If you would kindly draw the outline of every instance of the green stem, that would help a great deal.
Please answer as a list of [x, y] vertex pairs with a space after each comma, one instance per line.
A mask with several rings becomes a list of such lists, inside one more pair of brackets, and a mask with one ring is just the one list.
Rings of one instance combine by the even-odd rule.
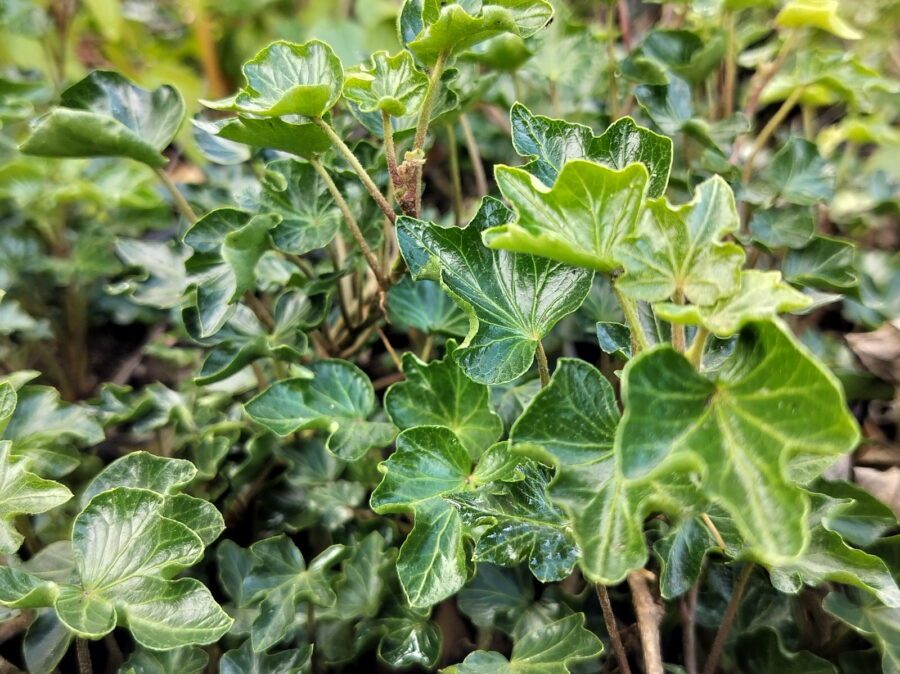
[[702, 357], [709, 334], [708, 330], [702, 326], [698, 328], [691, 346], [685, 354], [693, 366], [698, 370], [702, 362]]
[[482, 197], [488, 195], [488, 186], [485, 172], [478, 144], [467, 117], [465, 114], [461, 114], [459, 120], [472, 166], [476, 184], [476, 189], [478, 196]]
[[454, 222], [457, 227], [461, 226], [464, 211], [462, 188], [456, 134], [452, 124], [446, 124], [446, 129], [448, 146], [453, 193], [453, 204]]
[[538, 340], [536, 347], [536, 357], [538, 364], [540, 379], [542, 388], [547, 386], [549, 383], [550, 377], [548, 361], [546, 353], [540, 340]]
[[381, 289], [386, 292], [390, 285], [382, 274], [378, 261], [367, 243], [361, 230], [347, 203], [329, 174], [322, 164], [316, 159], [309, 159], [310, 163], [319, 175], [334, 199], [340, 210], [346, 223], [358, 245]]
[[724, 73], [723, 110], [723, 117], [730, 117], [734, 111], [734, 101], [737, 76], [736, 49], [736, 42], [735, 38], [736, 26], [736, 16], [734, 11], [727, 11], [725, 17], [727, 41], [725, 60]]
[[614, 292], [623, 311], [627, 323], [630, 329], [632, 340], [632, 350], [634, 355], [650, 347], [649, 339], [644, 331], [639, 318], [636, 302], [621, 292], [613, 280], [612, 285]]
[[382, 120], [383, 128], [384, 148], [385, 154], [392, 183], [395, 189], [399, 186], [399, 173], [396, 152], [393, 135], [393, 129], [390, 116], [386, 111], [382, 110]]
[[[358, 176], [363, 185], [370, 194], [376, 203], [393, 224], [396, 220], [396, 214], [385, 197], [350, 149], [331, 126], [321, 118], [314, 118], [313, 120], [329, 138], [333, 144], [349, 163]], [[312, 164], [318, 160], [310, 160]]]
[[609, 94], [609, 107], [611, 120], [615, 120], [618, 116], [618, 106], [617, 71], [617, 66], [614, 43], [615, 39], [614, 11], [611, 5], [607, 9], [607, 20], [606, 24], [607, 36], [606, 47], [608, 64]]
[[449, 54], [449, 50], [439, 53], [431, 74], [419, 114], [414, 141], [414, 150], [420, 150], [423, 148], [429, 124], [430, 124], [431, 113], [440, 82]]
[[[684, 353], [686, 348], [685, 339], [685, 329], [683, 324], [677, 323], [671, 323], [671, 329], [672, 345], [674, 349], [680, 353]], [[674, 299], [676, 304], [680, 305], [684, 305], [684, 293], [679, 289], [675, 291]]]
[[803, 92], [803, 87], [795, 88], [762, 130], [753, 145], [747, 158], [742, 175], [742, 182], [748, 183], [752, 175], [755, 159], [766, 143], [784, 120], [799, 100]]
[[198, 220], [198, 217], [188, 202], [178, 189], [174, 182], [165, 170], [161, 168], [156, 168], [155, 171], [157, 175], [171, 194], [173, 198], [175, 205], [179, 212], [192, 224]]
[[743, 568], [735, 586], [718, 630], [703, 670], [703, 674], [714, 674], [724, 649], [725, 643], [734, 621], [741, 599], [755, 567], [753, 563], [748, 562]]

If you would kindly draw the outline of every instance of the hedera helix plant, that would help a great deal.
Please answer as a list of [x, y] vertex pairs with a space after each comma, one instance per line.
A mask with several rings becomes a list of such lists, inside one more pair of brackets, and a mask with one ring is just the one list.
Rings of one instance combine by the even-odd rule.
[[[900, 671], [900, 594], [896, 514], [840, 471], [861, 441], [860, 417], [874, 442], [873, 389], [897, 378], [871, 342], [856, 350], [870, 375], [809, 332], [822, 316], [872, 327], [897, 317], [895, 265], [871, 254], [862, 265], [845, 234], [861, 212], [896, 218], [890, 172], [876, 161], [866, 205], [840, 204], [834, 190], [859, 188], [851, 169], [858, 147], [896, 149], [892, 112], [876, 113], [897, 87], [867, 57], [842, 50], [861, 35], [825, 0], [664, 5], [659, 23], [631, 21], [629, 2], [601, 6], [602, 23], [587, 30], [577, 7], [537, 0], [406, 0], [396, 13], [397, 43], [345, 66], [346, 45], [276, 40], [243, 63], [230, 97], [201, 2], [196, 37], [212, 96], [185, 126], [193, 101], [169, 84], [146, 90], [113, 69], [97, 70], [42, 100], [28, 79], [3, 78], [1, 114], [18, 146], [0, 177], [4, 221], [25, 233], [0, 251], [47, 245], [66, 296], [61, 321], [13, 266], [0, 310], [4, 351], [16, 355], [0, 380], [0, 589], [2, 640], [22, 633], [22, 661], [28, 672], [91, 671], [92, 661], [121, 672], [315, 672], [413, 668], [469, 674], [504, 672], [839, 672]], [[110, 324], [152, 325], [133, 357], [89, 380], [87, 297]], [[99, 217], [114, 231], [117, 263], [84, 270], [97, 243], [84, 221]], [[45, 165], [100, 184], [132, 183], [115, 202], [101, 190], [52, 184]], [[123, 25], [88, 5], [121, 59]], [[57, 362], [70, 363], [45, 376], [64, 389], [65, 401], [27, 366]], [[840, 106], [848, 113], [839, 126], [818, 119], [816, 110]], [[64, 48], [70, 18], [59, 7], [55, 19]], [[51, 72], [59, 85], [68, 72], [59, 55]], [[168, 204], [149, 186], [151, 177], [168, 191]], [[852, 159], [828, 160], [839, 145]]]

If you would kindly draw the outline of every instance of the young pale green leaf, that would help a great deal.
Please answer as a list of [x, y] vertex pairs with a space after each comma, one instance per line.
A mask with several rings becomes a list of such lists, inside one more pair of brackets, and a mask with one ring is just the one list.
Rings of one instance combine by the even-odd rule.
[[309, 369], [314, 374], [314, 379], [293, 379], [277, 382], [245, 404], [246, 413], [255, 421], [278, 435], [286, 436], [303, 429], [320, 429], [329, 432], [326, 447], [341, 459], [352, 461], [358, 460], [370, 449], [389, 445], [397, 432], [391, 423], [367, 421], [375, 411], [376, 401], [371, 382], [361, 370], [349, 362], [338, 360], [324, 360], [312, 364]]
[[208, 663], [209, 657], [207, 653], [198, 647], [182, 647], [166, 651], [156, 651], [140, 648], [132, 654], [119, 670], [119, 674], [171, 674], [175, 672], [182, 674], [201, 674], [205, 669]]
[[672, 140], [638, 125], [629, 117], [620, 118], [597, 137], [588, 126], [534, 114], [526, 107], [517, 101], [510, 111], [513, 146], [518, 154], [531, 160], [524, 168], [539, 178], [548, 188], [553, 185], [566, 162], [575, 159], [584, 159], [616, 169], [623, 169], [631, 163], [642, 163], [650, 176], [647, 191], [649, 197], [661, 197], [666, 188], [672, 163]]
[[401, 329], [415, 329], [425, 333], [435, 333], [456, 336], [465, 336], [468, 330], [468, 319], [464, 313], [441, 288], [439, 283], [425, 279], [415, 281], [405, 276], [401, 282], [391, 287], [388, 293], [387, 309], [389, 321]]
[[234, 97], [220, 101], [203, 101], [205, 105], [214, 109], [236, 111], [242, 114], [266, 118], [296, 115], [313, 118], [320, 117], [333, 107], [340, 97], [343, 83], [343, 71], [341, 63], [329, 44], [314, 39], [300, 45], [280, 40], [270, 44], [245, 63], [242, 68], [247, 84]]
[[740, 222], [731, 189], [724, 180], [717, 176], [699, 185], [692, 202], [674, 207], [664, 199], [649, 200], [647, 209], [634, 234], [622, 242], [616, 253], [625, 268], [625, 274], [617, 280], [618, 288], [636, 299], [652, 302], [664, 301], [679, 296], [699, 305], [709, 305], [736, 292], [740, 284], [740, 271], [744, 258], [744, 250], [736, 244], [722, 242], [724, 237], [737, 231]]
[[860, 438], [855, 421], [848, 412], [840, 385], [833, 376], [790, 336], [786, 328], [775, 322], [752, 323], [741, 333], [734, 352], [711, 379], [697, 373], [684, 356], [663, 345], [632, 359], [625, 368], [622, 393], [625, 410], [616, 438], [616, 450], [621, 453], [623, 473], [631, 479], [658, 481], [662, 475], [696, 472], [702, 476], [701, 492], [726, 510], [754, 556], [768, 563], [786, 563], [800, 556], [809, 538], [807, 523], [808, 499], [793, 479], [809, 480], [835, 457], [852, 449]]
[[780, 313], [798, 311], [808, 307], [813, 303], [810, 298], [782, 281], [780, 271], [745, 270], [741, 274], [740, 287], [735, 294], [718, 300], [715, 304], [709, 306], [683, 305], [668, 303], [654, 305], [656, 315], [668, 321], [682, 324], [701, 326], [721, 338], [729, 337], [740, 331], [746, 323], [774, 318]]
[[59, 106], [45, 116], [20, 148], [23, 153], [50, 157], [94, 157], [103, 156], [128, 157], [157, 168], [165, 165], [167, 160], [161, 153], [171, 142], [182, 124], [185, 114], [184, 100], [175, 88], [166, 85], [150, 92], [138, 87], [118, 73], [107, 71], [95, 71], [62, 93]]
[[779, 26], [787, 28], [797, 28], [812, 27], [825, 31], [845, 40], [858, 40], [863, 36], [838, 15], [838, 0], [790, 0], [781, 10], [776, 17], [776, 22]]
[[255, 653], [251, 647], [251, 642], [248, 638], [240, 648], [226, 652], [222, 658], [219, 669], [220, 674], [301, 674], [308, 666], [311, 659], [313, 647], [305, 644], [302, 648], [282, 651], [270, 654], [264, 653]]
[[882, 656], [882, 667], [884, 673], [895, 673], [900, 671], [900, 608], [890, 607], [881, 604], [873, 597], [858, 592], [845, 594], [833, 591], [825, 597], [823, 608], [874, 644]]
[[536, 578], [542, 582], [560, 581], [570, 575], [578, 556], [578, 550], [573, 542], [563, 513], [549, 502], [546, 491], [550, 476], [547, 470], [533, 462], [518, 467], [519, 479], [508, 482], [497, 481], [473, 491], [467, 491], [447, 496], [448, 500], [458, 509], [463, 522], [469, 529], [479, 531], [472, 561], [493, 563], [503, 566], [515, 566], [525, 561]]
[[400, 14], [400, 36], [405, 46], [421, 60], [432, 64], [440, 55], [453, 56], [479, 43], [504, 33], [510, 33], [522, 37], [530, 37], [546, 25], [553, 15], [553, 8], [547, 0], [485, 0], [475, 3], [465, 1], [439, 2], [435, 0], [406, 0]]
[[328, 245], [338, 232], [342, 221], [340, 212], [327, 188], [323, 183], [321, 177], [309, 163], [288, 159], [270, 162], [266, 168], [267, 177], [262, 182], [262, 190], [253, 205], [259, 212], [268, 212], [280, 216], [281, 220], [271, 232], [273, 242], [278, 249], [291, 254], [301, 255]]
[[81, 504], [86, 504], [97, 494], [118, 487], [129, 487], [146, 489], [165, 496], [178, 492], [192, 480], [198, 471], [191, 461], [157, 456], [144, 451], [138, 451], [127, 454], [107, 465], [87, 486], [79, 499]]
[[472, 653], [462, 663], [443, 670], [449, 674], [569, 674], [573, 666], [598, 657], [603, 651], [603, 644], [596, 635], [585, 627], [585, 616], [580, 612], [550, 623], [516, 640], [509, 661], [501, 653], [480, 650]]
[[494, 198], [485, 198], [477, 214], [467, 228], [443, 227], [406, 217], [398, 218], [398, 235], [401, 251], [415, 279], [425, 277], [441, 281], [443, 286], [470, 317], [469, 335], [453, 355], [467, 376], [479, 383], [496, 384], [512, 381], [526, 372], [532, 364], [537, 343], [564, 317], [579, 307], [590, 290], [592, 273], [533, 256], [486, 249], [481, 243], [483, 230], [509, 222], [513, 213]]
[[319, 126], [300, 117], [276, 118], [259, 118], [239, 117], [216, 120], [209, 123], [210, 131], [220, 138], [256, 147], [277, 150], [305, 158], [316, 156], [328, 150], [331, 146], [331, 141]]
[[294, 624], [299, 602], [310, 602], [319, 606], [333, 606], [336, 599], [327, 570], [344, 554], [344, 547], [339, 545], [332, 546], [323, 552], [307, 566], [301, 553], [290, 539], [282, 535], [253, 543], [249, 549], [252, 562], [249, 573], [243, 578], [241, 593], [244, 598], [259, 605], [259, 612], [251, 627], [251, 639], [253, 652], [262, 653], [283, 640]]
[[495, 168], [495, 177], [501, 191], [516, 211], [515, 221], [486, 229], [483, 234], [484, 243], [489, 247], [539, 255], [570, 264], [601, 271], [610, 271], [620, 266], [616, 249], [626, 237], [633, 235], [645, 201], [648, 178], [647, 169], [641, 164], [632, 164], [619, 171], [589, 161], [577, 159], [568, 161], [562, 168], [553, 186], [549, 189], [538, 179], [523, 169], [500, 165]]
[[394, 117], [401, 117], [417, 112], [421, 108], [428, 83], [428, 76], [416, 68], [411, 53], [402, 50], [392, 57], [387, 51], [377, 51], [371, 57], [370, 67], [364, 66], [346, 73], [344, 83], [344, 96], [350, 101], [356, 104], [363, 113], [385, 113]]
[[385, 396], [385, 409], [392, 422], [402, 430], [418, 426], [443, 426], [452, 430], [474, 459], [479, 457], [484, 450], [498, 440], [503, 430], [502, 422], [490, 407], [488, 386], [471, 381], [452, 359], [454, 344], [448, 343], [447, 355], [441, 360], [424, 363], [411, 353], [403, 354], [403, 369], [406, 379], [391, 386]]
[[69, 500], [73, 495], [64, 485], [48, 480], [26, 471], [24, 461], [10, 462], [11, 441], [0, 441], [0, 553], [9, 555], [17, 552], [25, 538], [15, 529], [14, 520], [18, 515], [43, 513]]
[[194, 250], [194, 254], [186, 261], [186, 267], [196, 288], [196, 304], [201, 337], [208, 337], [217, 333], [234, 312], [234, 303], [246, 292], [255, 288], [256, 278], [256, 266], [263, 254], [270, 246], [269, 231], [278, 224], [279, 217], [274, 215], [253, 215], [247, 212], [231, 208], [220, 208], [209, 212], [195, 223], [185, 234], [184, 242]]

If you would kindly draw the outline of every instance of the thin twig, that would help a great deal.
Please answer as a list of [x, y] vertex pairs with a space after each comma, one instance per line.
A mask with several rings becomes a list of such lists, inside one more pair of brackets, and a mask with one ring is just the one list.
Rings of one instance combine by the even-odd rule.
[[663, 674], [659, 627], [660, 623], [660, 613], [659, 608], [652, 596], [642, 569], [630, 573], [627, 579], [631, 591], [639, 629], [646, 674]]
[[753, 563], [748, 562], [742, 570], [734, 588], [731, 597], [727, 606], [703, 670], [703, 674], [714, 674], [724, 649], [725, 644], [740, 605], [740, 601], [755, 567]]
[[737, 76], [736, 49], [736, 22], [735, 11], [727, 11], [725, 17], [727, 41], [724, 69], [723, 117], [729, 117], [733, 114], [735, 90]]
[[548, 362], [546, 353], [540, 340], [537, 340], [535, 356], [537, 360], [541, 384], [542, 388], [548, 386], [550, 378]]
[[377, 331], [380, 338], [398, 371], [402, 371], [402, 362], [393, 346], [392, 345], [389, 340], [383, 329], [379, 327]]
[[689, 674], [697, 674], [696, 628], [695, 623], [695, 618], [698, 594], [699, 592], [699, 583], [695, 583], [684, 598], [680, 601], [680, 611], [682, 619], [682, 627], [684, 659], [684, 664], [685, 668]]
[[369, 246], [350, 208], [326, 169], [317, 159], [309, 159], [310, 163], [320, 176], [339, 208], [347, 225], [350, 230], [380, 287], [384, 292], [389, 288], [389, 284], [381, 272], [379, 263]]
[[461, 226], [464, 206], [463, 201], [462, 186], [459, 162], [459, 156], [455, 131], [452, 124], [445, 124], [446, 130], [450, 164], [450, 171], [452, 183], [452, 201], [454, 217], [454, 223], [457, 227]]
[[709, 531], [718, 546], [724, 551], [727, 549], [726, 544], [719, 531], [706, 512], [702, 512], [700, 516], [704, 524]]
[[602, 584], [597, 583], [595, 587], [613, 650], [617, 660], [621, 674], [631, 674], [626, 651], [622, 642], [615, 615], [613, 611], [607, 590]]
[[481, 197], [488, 195], [488, 186], [485, 172], [478, 144], [467, 117], [465, 114], [461, 114], [459, 118], [460, 125], [465, 141], [472, 166], [476, 185], [476, 193]]
[[155, 171], [157, 175], [171, 194], [176, 207], [181, 214], [192, 224], [198, 220], [198, 217], [186, 198], [183, 196], [174, 182], [165, 170], [161, 168], [156, 168]]
[[93, 671], [89, 646], [87, 640], [80, 638], [76, 638], [76, 653], [79, 670], [79, 674], [93, 674]]
[[[363, 185], [370, 194], [380, 208], [393, 224], [396, 220], [396, 214], [385, 197], [353, 153], [331, 126], [321, 118], [312, 119], [325, 133], [333, 144], [349, 163], [358, 176]], [[312, 158], [310, 162], [314, 166], [320, 163]]]
[[742, 174], [742, 183], [747, 184], [752, 176], [755, 160], [757, 156], [771, 136], [780, 125], [799, 100], [803, 92], [803, 87], [796, 87], [785, 100], [757, 137], [746, 160]]

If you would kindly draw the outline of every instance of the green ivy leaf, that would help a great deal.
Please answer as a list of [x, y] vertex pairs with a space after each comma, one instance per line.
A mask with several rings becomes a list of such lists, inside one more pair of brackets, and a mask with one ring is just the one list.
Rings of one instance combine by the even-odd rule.
[[360, 459], [369, 449], [389, 445], [397, 432], [391, 423], [367, 421], [375, 411], [376, 401], [371, 382], [361, 370], [349, 362], [337, 360], [322, 360], [311, 365], [309, 369], [314, 375], [313, 379], [293, 379], [277, 382], [244, 405], [248, 415], [255, 421], [278, 435], [286, 436], [303, 429], [320, 429], [329, 432], [326, 447], [341, 459], [352, 461]]
[[252, 562], [249, 573], [243, 579], [241, 593], [246, 600], [259, 606], [259, 612], [252, 625], [251, 632], [252, 649], [256, 653], [262, 653], [280, 642], [294, 625], [299, 602], [310, 602], [319, 606], [333, 606], [336, 599], [327, 570], [345, 553], [344, 546], [336, 545], [329, 547], [311, 562], [308, 568], [302, 555], [293, 542], [285, 535], [260, 540], [249, 547], [249, 551]]
[[170, 674], [175, 671], [181, 674], [201, 674], [206, 668], [209, 658], [208, 653], [197, 647], [182, 647], [167, 651], [156, 651], [140, 648], [132, 654], [119, 670], [119, 674]]
[[336, 595], [335, 609], [342, 619], [355, 619], [375, 617], [381, 607], [385, 594], [388, 590], [386, 572], [393, 564], [392, 550], [378, 531], [373, 531], [355, 545], [346, 559], [342, 562], [340, 578], [333, 584]]
[[379, 51], [372, 54], [369, 67], [364, 66], [346, 73], [344, 83], [344, 96], [350, 101], [356, 104], [362, 113], [386, 113], [391, 116], [401, 117], [418, 112], [421, 107], [428, 84], [428, 76], [416, 68], [411, 53], [402, 50], [392, 57], [387, 51]]
[[198, 470], [190, 461], [157, 456], [144, 451], [137, 451], [125, 455], [109, 464], [90, 482], [81, 495], [79, 501], [82, 505], [86, 505], [94, 496], [117, 487], [129, 487], [146, 489], [165, 496], [175, 494], [191, 482]]
[[838, 674], [835, 666], [826, 660], [808, 651], [789, 652], [783, 646], [777, 632], [770, 627], [764, 627], [749, 635], [742, 635], [736, 646], [736, 659], [742, 664], [742, 670], [750, 674], [780, 674], [787, 672], [794, 674]]
[[775, 209], [756, 210], [751, 217], [749, 226], [753, 241], [762, 245], [769, 249], [782, 248], [800, 249], [809, 243], [815, 231], [816, 225], [812, 210], [808, 207], [788, 207]]
[[603, 652], [603, 645], [594, 633], [584, 627], [585, 617], [581, 612], [550, 623], [516, 640], [509, 661], [501, 653], [480, 650], [469, 654], [463, 662], [445, 670], [449, 674], [570, 674], [572, 666], [598, 657]]
[[788, 281], [800, 285], [839, 291], [854, 287], [858, 284], [856, 257], [856, 249], [853, 243], [829, 237], [815, 236], [807, 246], [800, 250], [790, 250], [783, 262], [783, 273]]
[[900, 672], [900, 608], [890, 607], [881, 604], [873, 597], [858, 593], [844, 594], [832, 592], [825, 597], [822, 608], [852, 628], [873, 644], [882, 655], [882, 669], [886, 674]]
[[897, 518], [890, 508], [856, 484], [840, 480], [835, 481], [819, 479], [811, 485], [810, 489], [817, 494], [825, 495], [832, 500], [832, 504], [821, 520], [825, 528], [838, 534], [852, 545], [859, 547], [866, 547], [872, 545], [882, 536], [897, 525]]
[[619, 266], [616, 250], [624, 238], [633, 234], [644, 205], [648, 176], [646, 169], [642, 164], [632, 164], [621, 170], [615, 170], [586, 160], [570, 160], [564, 165], [552, 187], [548, 188], [539, 180], [523, 169], [500, 165], [495, 168], [495, 178], [505, 198], [515, 208], [516, 220], [486, 229], [483, 236], [486, 246], [524, 253], [536, 254], [570, 264], [602, 271], [611, 271]]
[[331, 141], [319, 126], [302, 118], [291, 117], [287, 119], [277, 118], [236, 117], [217, 120], [208, 123], [210, 131], [220, 138], [256, 147], [282, 151], [304, 158], [312, 157], [325, 152], [331, 147]]
[[287, 159], [271, 162], [266, 167], [266, 173], [259, 196], [252, 205], [257, 211], [272, 213], [280, 216], [281, 220], [271, 232], [273, 242], [278, 249], [291, 254], [301, 255], [328, 245], [338, 232], [342, 221], [340, 212], [318, 173], [308, 163]]
[[[726, 46], [724, 35], [718, 31], [705, 40], [692, 31], [680, 29], [657, 29], [649, 32], [637, 50], [629, 55], [629, 59], [648, 59], [652, 62], [661, 64], [663, 68], [694, 84], [700, 83], [717, 67], [725, 53]], [[649, 82], [663, 84], [667, 82]]]
[[278, 224], [278, 217], [271, 215], [254, 216], [247, 212], [231, 208], [220, 208], [209, 212], [201, 218], [185, 233], [184, 242], [194, 250], [194, 254], [186, 261], [186, 268], [196, 289], [196, 304], [201, 337], [208, 337], [218, 332], [234, 312], [234, 303], [246, 292], [255, 288], [256, 280], [255, 268], [263, 254], [270, 246], [269, 231]]
[[439, 283], [425, 279], [414, 281], [406, 275], [402, 280], [388, 291], [387, 309], [389, 321], [400, 329], [415, 329], [425, 333], [435, 333], [456, 336], [464, 336], [468, 329], [468, 318], [441, 288]]
[[264, 653], [256, 653], [252, 650], [249, 638], [240, 648], [226, 652], [222, 658], [219, 670], [220, 674], [301, 674], [307, 667], [311, 659], [313, 649], [311, 645], [306, 645], [298, 649], [292, 649], [270, 654]]
[[341, 63], [329, 44], [318, 40], [311, 40], [299, 45], [281, 39], [268, 45], [243, 65], [242, 70], [247, 83], [234, 97], [220, 101], [203, 101], [205, 106], [220, 110], [228, 110], [259, 117], [282, 117], [296, 115], [313, 118], [323, 116], [340, 99], [343, 82], [343, 71]]
[[511, 221], [512, 212], [495, 199], [485, 198], [477, 214], [467, 228], [443, 227], [406, 217], [398, 218], [398, 236], [402, 253], [414, 277], [437, 279], [470, 317], [469, 335], [453, 356], [468, 377], [479, 383], [496, 384], [512, 381], [526, 372], [532, 364], [537, 344], [557, 322], [580, 306], [590, 289], [592, 272], [569, 267], [537, 257], [487, 249], [480, 243], [483, 230]]
[[[11, 441], [0, 441], [0, 554], [14, 554], [19, 548], [25, 538], [15, 529], [14, 520], [19, 514], [38, 514], [48, 511], [69, 500], [73, 494], [62, 484], [41, 478], [25, 469], [24, 461], [10, 462]], [[11, 388], [5, 382], [2, 386]]]
[[776, 22], [780, 27], [793, 28], [814, 27], [846, 40], [858, 40], [863, 36], [842, 19], [838, 14], [838, 0], [790, 0], [781, 10], [776, 17]]
[[625, 368], [622, 393], [625, 411], [616, 439], [624, 474], [631, 479], [649, 480], [679, 472], [697, 472], [702, 478], [701, 490], [705, 496], [723, 506], [755, 556], [768, 563], [785, 563], [800, 556], [809, 538], [806, 516], [809, 506], [806, 496], [792, 478], [809, 479], [833, 458], [852, 449], [860, 438], [855, 422], [847, 410], [839, 382], [777, 323], [751, 323], [741, 334], [733, 354], [710, 379], [696, 372], [684, 357], [667, 346], [658, 347], [631, 360]]
[[708, 305], [739, 290], [740, 270], [744, 260], [744, 250], [736, 244], [723, 242], [724, 237], [737, 231], [740, 222], [731, 189], [724, 180], [717, 176], [698, 185], [692, 202], [674, 207], [664, 199], [650, 200], [645, 214], [634, 235], [622, 241], [617, 253], [625, 269], [625, 274], [617, 280], [618, 287], [632, 297], [649, 302], [665, 301], [679, 294], [694, 304]]
[[740, 287], [735, 294], [718, 300], [715, 304], [709, 306], [683, 305], [664, 303], [655, 305], [654, 310], [657, 316], [671, 322], [702, 326], [720, 338], [730, 337], [738, 332], [749, 322], [773, 319], [780, 313], [799, 311], [813, 304], [810, 298], [782, 281], [780, 271], [745, 270], [741, 274]]
[[418, 426], [443, 426], [452, 430], [473, 458], [477, 458], [485, 449], [498, 440], [503, 430], [502, 422], [489, 406], [490, 393], [487, 386], [474, 382], [466, 376], [452, 358], [454, 345], [448, 343], [447, 355], [441, 360], [424, 363], [410, 352], [403, 354], [403, 371], [406, 379], [391, 386], [385, 396], [385, 409], [392, 422], [402, 430]]
[[672, 140], [638, 125], [629, 117], [620, 118], [597, 137], [588, 126], [533, 114], [526, 106], [516, 102], [510, 112], [513, 146], [518, 154], [532, 160], [523, 168], [538, 177], [548, 187], [553, 185], [566, 162], [576, 159], [584, 159], [616, 169], [623, 169], [631, 163], [642, 163], [649, 173], [648, 193], [649, 197], [660, 197], [666, 189], [672, 162]]
[[477, 626], [483, 628], [495, 628], [509, 634], [524, 611], [530, 607], [534, 599], [533, 580], [521, 567], [510, 569], [487, 563], [477, 564], [475, 575], [457, 596], [457, 604], [461, 612], [465, 615]]
[[96, 639], [110, 632], [120, 623], [127, 626], [138, 643], [150, 649], [165, 650], [181, 646], [214, 643], [230, 628], [232, 621], [216, 603], [205, 586], [193, 578], [167, 579], [200, 560], [205, 546], [200, 537], [186, 525], [165, 516], [167, 497], [144, 489], [118, 487], [97, 495], [75, 519], [72, 536], [75, 567], [75, 584], [56, 584], [8, 567], [0, 567], [0, 603], [10, 606], [53, 606], [60, 620], [76, 635]]
[[772, 199], [779, 198], [793, 204], [806, 206], [829, 201], [833, 198], [835, 177], [831, 166], [821, 157], [815, 144], [803, 138], [793, 137], [779, 149], [768, 166], [759, 174], [759, 181], [763, 186], [763, 192]]
[[168, 161], [161, 153], [172, 141], [182, 124], [185, 114], [184, 100], [175, 88], [166, 85], [150, 92], [138, 87], [118, 73], [107, 71], [95, 71], [62, 93], [59, 106], [43, 118], [20, 149], [25, 154], [56, 157], [94, 157], [103, 156], [128, 157], [157, 168], [165, 165]]
[[378, 649], [378, 657], [392, 667], [400, 669], [415, 666], [431, 669], [435, 667], [441, 655], [442, 643], [442, 634], [436, 623], [428, 619], [428, 612], [423, 613], [405, 606], [395, 604], [385, 617], [379, 620], [379, 624], [385, 632], [379, 642]]
[[507, 482], [497, 481], [475, 490], [450, 495], [446, 498], [458, 509], [463, 522], [470, 530], [479, 530], [472, 561], [493, 563], [503, 566], [513, 566], [526, 562], [536, 578], [542, 582], [559, 582], [571, 573], [579, 553], [571, 538], [563, 513], [549, 502], [545, 491], [551, 475], [547, 470], [533, 462], [518, 468], [518, 480]]
[[465, 2], [440, 2], [436, 0], [406, 0], [401, 11], [400, 20], [400, 32], [403, 43], [417, 58], [432, 64], [442, 52], [452, 57], [479, 43], [504, 33], [510, 33], [524, 38], [535, 34], [549, 22], [553, 15], [553, 7], [545, 0], [485, 0], [477, 3]]

